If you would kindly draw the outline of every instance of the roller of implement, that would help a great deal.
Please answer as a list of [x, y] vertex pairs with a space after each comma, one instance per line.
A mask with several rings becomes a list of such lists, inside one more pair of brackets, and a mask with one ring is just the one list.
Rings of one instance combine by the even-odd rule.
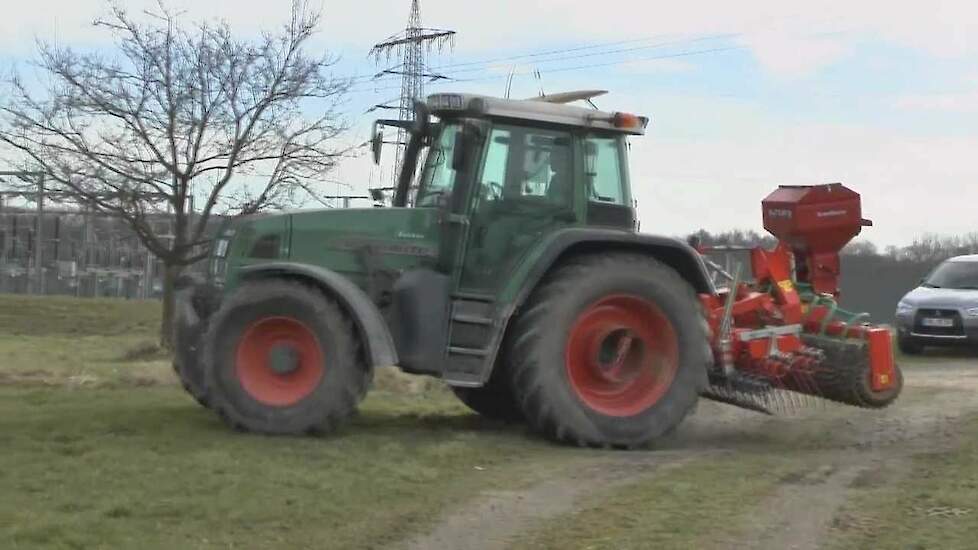
[[868, 324], [865, 314], [849, 313], [839, 307], [838, 279], [840, 274], [839, 251], [870, 222], [862, 218], [860, 195], [840, 184], [808, 186], [782, 186], [763, 201], [764, 227], [779, 240], [775, 249], [749, 248], [753, 281], [741, 282], [708, 259], [707, 253], [718, 251], [693, 244], [719, 276], [727, 278], [729, 283], [715, 294], [700, 294], [701, 304], [714, 335], [715, 364], [709, 375], [709, 386], [703, 397], [765, 413], [788, 411], [826, 400], [869, 409], [886, 407], [900, 395], [903, 387], [903, 375], [894, 361], [890, 331]]

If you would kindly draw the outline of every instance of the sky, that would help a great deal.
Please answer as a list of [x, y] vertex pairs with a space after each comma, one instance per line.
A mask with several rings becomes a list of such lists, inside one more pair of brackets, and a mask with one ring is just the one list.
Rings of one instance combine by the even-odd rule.
[[[429, 54], [430, 69], [451, 77], [425, 89], [504, 95], [509, 72], [513, 72], [512, 98], [577, 89], [608, 89], [595, 103], [604, 110], [636, 112], [652, 119], [646, 136], [632, 138], [631, 175], [643, 231], [672, 235], [739, 228], [762, 230], [760, 201], [779, 184], [843, 183], [862, 194], [864, 215], [875, 222], [861, 236], [881, 246], [906, 244], [923, 233], [956, 234], [978, 231], [978, 5], [968, 1], [901, 2], [870, 0], [700, 2], [544, 0], [497, 0], [490, 2], [421, 0], [423, 25], [457, 31], [453, 49]], [[398, 81], [370, 82], [368, 77], [386, 67], [367, 57], [371, 45], [404, 28], [411, 0], [319, 0], [324, 16], [321, 32], [309, 47], [339, 56], [335, 74], [359, 78], [343, 106], [352, 131], [344, 138], [353, 144], [367, 140], [372, 119], [390, 113], [366, 112], [371, 106], [396, 98]], [[82, 48], [108, 48], [108, 36], [89, 24], [107, 10], [103, 0], [36, 0], [5, 5], [0, 22], [0, 68], [26, 70], [38, 38]], [[274, 28], [288, 16], [288, 0], [169, 0], [167, 5], [184, 11], [185, 19], [223, 18], [242, 36]], [[336, 191], [358, 193], [387, 182], [389, 167], [375, 168], [365, 156], [345, 162], [332, 177]], [[123, 4], [133, 11], [155, 5], [155, 1], [129, 0]]]

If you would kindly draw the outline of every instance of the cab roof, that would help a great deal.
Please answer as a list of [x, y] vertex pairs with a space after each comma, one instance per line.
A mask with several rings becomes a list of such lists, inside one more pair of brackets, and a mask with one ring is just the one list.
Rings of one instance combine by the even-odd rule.
[[427, 99], [427, 106], [437, 116], [468, 115], [508, 118], [614, 131], [634, 135], [644, 135], [649, 118], [628, 113], [618, 112], [608, 112], [564, 104], [565, 102], [589, 98], [604, 92], [600, 91], [584, 91], [582, 92], [569, 92], [526, 99], [509, 99], [465, 93], [441, 93], [429, 95]]
[[950, 258], [949, 261], [954, 262], [959, 262], [978, 263], [978, 254], [973, 254], [969, 255], [963, 255]]

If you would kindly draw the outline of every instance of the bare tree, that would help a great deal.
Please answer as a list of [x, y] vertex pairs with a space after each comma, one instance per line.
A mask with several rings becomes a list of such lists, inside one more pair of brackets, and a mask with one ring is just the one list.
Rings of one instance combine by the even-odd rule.
[[[110, 16], [93, 23], [113, 36], [115, 49], [102, 53], [85, 53], [48, 43], [39, 43], [37, 65], [45, 79], [41, 92], [14, 75], [7, 99], [0, 99], [0, 141], [20, 152], [23, 162], [46, 173], [49, 190], [88, 207], [121, 217], [166, 267], [161, 343], [169, 348], [175, 280], [185, 267], [206, 257], [207, 226], [217, 212], [245, 214], [289, 204], [316, 192], [314, 183], [333, 168], [346, 151], [335, 144], [345, 126], [337, 112], [349, 83], [329, 74], [336, 58], [307, 54], [305, 50], [320, 21], [321, 13], [310, 11], [303, 0], [294, 0], [290, 18], [281, 30], [249, 41], [236, 37], [225, 22], [203, 22], [183, 27], [179, 16], [162, 5], [136, 19], [119, 4], [110, 5]], [[162, 212], [172, 220], [173, 234], [164, 234], [154, 222]], [[191, 196], [202, 200], [199, 212], [189, 212]]]
[[841, 253], [846, 255], [874, 257], [879, 255], [878, 247], [871, 241], [860, 239], [849, 242], [842, 250]]

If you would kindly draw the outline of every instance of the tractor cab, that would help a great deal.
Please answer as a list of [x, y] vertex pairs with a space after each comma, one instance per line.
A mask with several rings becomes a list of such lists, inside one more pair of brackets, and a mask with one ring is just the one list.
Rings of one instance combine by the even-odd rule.
[[393, 201], [395, 207], [431, 208], [444, 210], [447, 222], [464, 224], [456, 238], [466, 241], [460, 283], [471, 290], [491, 290], [523, 257], [529, 248], [545, 235], [564, 227], [597, 226], [634, 232], [637, 224], [628, 176], [627, 135], [643, 135], [648, 119], [629, 114], [605, 112], [564, 104], [573, 99], [588, 99], [602, 92], [582, 92], [551, 95], [529, 100], [513, 100], [466, 94], [435, 94], [415, 104], [415, 120], [410, 122], [378, 120], [372, 141], [375, 163], [380, 160], [384, 126], [395, 126], [407, 130], [409, 136]]

